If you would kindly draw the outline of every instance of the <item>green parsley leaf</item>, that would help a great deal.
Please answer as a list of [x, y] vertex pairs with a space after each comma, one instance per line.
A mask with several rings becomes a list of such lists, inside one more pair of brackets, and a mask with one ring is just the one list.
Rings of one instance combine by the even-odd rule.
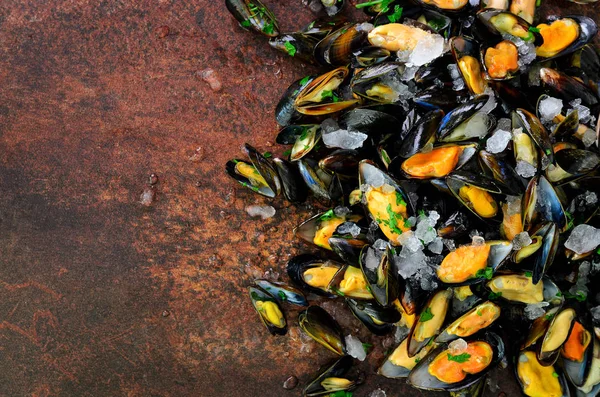
[[343, 292], [336, 288], [332, 288], [332, 291], [340, 296], [344, 297], [346, 295]]
[[526, 277], [531, 278], [532, 276], [532, 272], [528, 271], [526, 271], [525, 274]]
[[532, 26], [531, 25], [528, 29], [529, 32], [538, 33], [540, 32], [540, 29]]
[[387, 150], [382, 149], [380, 153], [382, 160], [387, 164], [391, 163], [391, 160], [388, 155], [386, 151]]
[[553, 372], [552, 375], [553, 377], [558, 378], [559, 376], [557, 372]]
[[274, 31], [274, 23], [271, 19], [262, 29], [263, 33], [268, 34], [272, 34]]
[[299, 84], [301, 85], [299, 86], [303, 86], [309, 82], [311, 78], [310, 74], [309, 76], [306, 76], [300, 80]]
[[418, 364], [420, 360], [420, 358], [415, 358], [415, 363], [417, 363]]
[[554, 314], [546, 314], [545, 316], [545, 320], [549, 321], [553, 319], [552, 318], [556, 315]]
[[422, 210], [418, 210], [418, 215], [421, 216], [426, 216], [425, 213], [425, 211], [421, 209]]
[[580, 302], [582, 302], [586, 300], [587, 299], [587, 295], [582, 291], [577, 291], [576, 294], [572, 294], [568, 292], [565, 292], [564, 295], [567, 299], [575, 299]]
[[404, 227], [408, 228], [412, 228], [411, 222], [407, 219], [404, 222]]
[[334, 393], [328, 395], [332, 397], [352, 397], [353, 395], [353, 393], [348, 391], [340, 390], [339, 390]]
[[570, 230], [574, 225], [574, 216], [568, 211], [564, 211], [567, 219], [567, 229], [565, 230]]
[[396, 192], [396, 205], [400, 206], [401, 205], [406, 206], [406, 203], [402, 196], [399, 192]]
[[329, 220], [335, 218], [336, 216], [333, 209], [330, 209], [324, 213], [318, 218], [322, 221], [324, 221]]
[[459, 355], [452, 355], [449, 353], [447, 354], [448, 360], [453, 361], [460, 363], [463, 363], [468, 361], [471, 356], [471, 355], [467, 353], [463, 353]]
[[284, 44], [284, 47], [286, 51], [289, 55], [293, 57], [296, 53], [297, 52], [296, 48], [293, 44], [288, 41], [287, 40]]
[[366, 354], [367, 352], [368, 354], [368, 349], [372, 347], [373, 347], [373, 345], [368, 343], [362, 343], [363, 348]]
[[292, 151], [293, 150], [289, 149], [283, 152], [284, 157], [285, 156], [290, 156]]
[[420, 315], [419, 320], [421, 322], [425, 322], [430, 320], [434, 318], [435, 315], [431, 312], [431, 308], [427, 307]]
[[502, 292], [494, 293], [493, 291], [489, 293], [488, 298], [488, 299], [492, 300], [496, 300], [498, 298], [502, 296]]
[[478, 270], [475, 276], [478, 278], [484, 278], [490, 280], [493, 276], [493, 269], [490, 267], [485, 267], [487, 268]]
[[476, 312], [476, 313], [478, 316], [482, 316], [483, 314], [482, 309], [478, 309]]
[[600, 248], [598, 248], [596, 252], [598, 254], [600, 254]]
[[321, 98], [323, 99], [327, 99], [331, 98], [333, 102], [337, 102], [339, 101], [339, 97], [336, 97], [338, 96], [334, 94], [332, 90], [324, 90], [321, 94]]
[[268, 158], [272, 157], [272, 153], [268, 151], [263, 153], [263, 157]]
[[387, 16], [389, 21], [392, 23], [396, 23], [397, 22], [401, 19], [403, 10], [403, 8], [398, 5], [395, 5], [393, 13]]
[[445, 22], [443, 19], [431, 19], [427, 21], [427, 25], [428, 25], [433, 29], [439, 32], [440, 30], [444, 28]]
[[562, 292], [558, 291], [556, 294], [557, 297], [562, 297], [563, 296]]
[[402, 231], [399, 227], [399, 220], [403, 222], [403, 218], [401, 214], [399, 214], [395, 213], [392, 209], [391, 204], [389, 204], [386, 208], [387, 213], [389, 217], [388, 221], [381, 222], [387, 225], [391, 230], [393, 232], [397, 234], [402, 234]]
[[536, 0], [536, 7], [540, 7], [541, 5], [541, 0]]
[[251, 24], [249, 20], [247, 19], [243, 21], [240, 24], [242, 27], [247, 28], [251, 26]]
[[280, 299], [280, 300], [285, 301], [287, 300], [287, 297], [284, 292], [280, 290], [278, 293], [278, 295]]
[[313, 21], [307, 26], [307, 30], [311, 30], [314, 26], [315, 25], [315, 21]]

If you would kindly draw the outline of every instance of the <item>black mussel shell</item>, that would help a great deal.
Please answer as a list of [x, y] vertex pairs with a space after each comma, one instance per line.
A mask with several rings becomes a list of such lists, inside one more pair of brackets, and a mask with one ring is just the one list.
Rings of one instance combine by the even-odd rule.
[[435, 140], [435, 136], [437, 128], [444, 114], [443, 111], [438, 109], [427, 113], [418, 121], [415, 124], [404, 138], [397, 152], [398, 155], [403, 158], [407, 158], [419, 152], [429, 143], [433, 143]]
[[550, 163], [554, 163], [554, 158], [551, 141], [545, 128], [539, 119], [535, 115], [524, 109], [519, 108], [512, 113], [512, 120], [513, 128], [522, 128], [523, 132], [527, 133], [548, 159]]
[[367, 67], [382, 63], [389, 59], [391, 55], [390, 51], [386, 50], [386, 49], [374, 46], [365, 46], [353, 52], [353, 57], [352, 64], [356, 67]]
[[359, 301], [352, 299], [346, 299], [347, 304], [353, 313], [370, 331], [376, 335], [386, 335], [393, 331], [394, 327], [394, 324], [400, 320], [400, 313], [393, 307], [389, 307], [385, 308], [374, 302], [363, 301]]
[[449, 216], [437, 229], [438, 236], [447, 239], [452, 239], [460, 237], [466, 234], [470, 229], [470, 221], [468, 216], [464, 212], [460, 211], [456, 211]]
[[300, 327], [306, 334], [331, 351], [341, 356], [345, 354], [346, 349], [342, 329], [329, 313], [319, 306], [310, 306], [300, 313], [298, 319]]
[[446, 112], [450, 111], [455, 108], [457, 103], [464, 102], [469, 97], [469, 93], [465, 90], [455, 91], [452, 86], [446, 85], [438, 86], [434, 85], [416, 93], [413, 100], [416, 104], [428, 110], [440, 109]]
[[[317, 377], [309, 383], [303, 392], [303, 396], [307, 397], [324, 395], [341, 390], [352, 390], [357, 384], [353, 381], [347, 381], [342, 380], [344, 376], [350, 369], [352, 367], [353, 361], [352, 357], [346, 355], [332, 363], [330, 363], [321, 368]], [[336, 388], [334, 387], [329, 390], [323, 387], [322, 382], [329, 378], [340, 378], [340, 388]]]
[[304, 274], [308, 269], [322, 266], [334, 268], [331, 272], [338, 272], [344, 267], [342, 264], [332, 261], [322, 259], [310, 254], [301, 254], [290, 259], [287, 264], [287, 273], [294, 284], [306, 291], [320, 295], [329, 297], [333, 297], [336, 295], [331, 294], [328, 288], [330, 283], [334, 277], [329, 281], [328, 285], [322, 288], [310, 286], [304, 279]]
[[319, 168], [315, 160], [305, 158], [297, 161], [301, 177], [306, 185], [317, 199], [328, 204], [332, 199], [329, 189], [333, 178], [328, 174]]
[[333, 31], [344, 25], [345, 19], [342, 17], [328, 18], [322, 17], [316, 19], [312, 21], [306, 26], [299, 31], [305, 35], [310, 36], [320, 40], [324, 38]]
[[382, 250], [376, 248], [372, 246], [365, 246], [361, 253], [359, 263], [364, 276], [369, 286], [371, 292], [376, 301], [382, 306], [386, 307], [392, 304], [396, 299], [398, 295], [398, 281], [396, 275], [396, 269], [393, 263], [393, 254], [389, 246]]
[[535, 284], [540, 281], [543, 276], [551, 265], [558, 250], [558, 245], [560, 237], [559, 235], [559, 231], [555, 223], [551, 222], [546, 222], [540, 226], [532, 236], [532, 238], [539, 236], [542, 240], [540, 249], [536, 251], [535, 261], [534, 262], [532, 276], [532, 282]]
[[580, 98], [582, 105], [589, 107], [596, 106], [599, 102], [597, 94], [589, 87], [578, 80], [554, 69], [548, 68], [542, 68], [540, 71], [540, 76], [542, 81], [555, 95], [560, 97], [569, 102]]
[[367, 31], [360, 28], [360, 24], [346, 24], [323, 39], [315, 46], [314, 52], [314, 56], [318, 63], [322, 65], [342, 66], [350, 63], [353, 57], [353, 53], [362, 47], [367, 41]]
[[274, 158], [273, 162], [277, 171], [281, 184], [283, 194], [287, 200], [293, 203], [300, 203], [305, 201], [308, 193], [298, 170], [292, 163], [280, 158]]
[[273, 282], [263, 279], [258, 279], [253, 282], [259, 287], [271, 295], [281, 303], [285, 302], [299, 306], [308, 306], [308, 303], [303, 293], [296, 288], [281, 282]]
[[319, 167], [327, 172], [350, 178], [355, 178], [357, 174], [358, 170], [359, 157], [356, 150], [341, 149], [333, 152], [319, 160]]
[[532, 177], [528, 185], [525, 194], [522, 200], [523, 216], [523, 220], [526, 230], [537, 220], [554, 222], [558, 226], [561, 231], [567, 226], [567, 218], [561, 202], [553, 186], [548, 181], [544, 175]]
[[225, 3], [228, 10], [240, 24], [244, 28], [249, 29], [269, 37], [275, 37], [279, 35], [279, 28], [275, 17], [271, 11], [259, 0], [226, 0]]
[[[438, 343], [446, 343], [459, 338], [466, 338], [490, 326], [495, 321], [498, 319], [501, 313], [501, 307], [493, 302], [487, 301], [477, 305], [465, 313], [448, 325], [445, 329], [434, 341]], [[466, 329], [462, 324], [466, 320], [473, 319], [476, 315], [478, 322], [477, 324], [478, 328], [474, 329]]]
[[289, 86], [280, 99], [275, 109], [275, 116], [277, 123], [281, 126], [288, 126], [295, 120], [301, 119], [302, 115], [296, 111], [294, 103], [298, 95], [314, 78], [314, 76], [308, 76], [295, 81]]
[[501, 189], [504, 194], [513, 195], [520, 195], [524, 192], [525, 188], [519, 176], [511, 165], [505, 159], [481, 149], [479, 152], [479, 157], [482, 168], [486, 168], [491, 172], [492, 176], [496, 182], [497, 186]]
[[593, 171], [600, 165], [600, 155], [589, 150], [577, 149], [564, 149], [559, 151], [555, 155], [557, 164], [568, 173], [575, 175], [583, 175]]
[[[537, 359], [544, 366], [553, 365], [558, 358], [562, 346], [567, 339], [576, 318], [576, 311], [572, 308], [565, 308], [559, 310], [552, 318], [543, 336], [538, 342]], [[558, 337], [559, 343], [555, 342]]]
[[[275, 298], [260, 288], [253, 286], [249, 287], [249, 292], [253, 306], [259, 315], [263, 323], [272, 335], [285, 335], [287, 332], [287, 324], [284, 316]], [[280, 323], [275, 324], [272, 320], [274, 315]], [[266, 312], [270, 310], [270, 314]]]
[[311, 63], [315, 64], [316, 62], [313, 55], [314, 49], [317, 43], [317, 40], [309, 36], [307, 36], [301, 33], [288, 33], [269, 39], [269, 45], [274, 48], [291, 56], [291, 57], [299, 59], [307, 63]]
[[476, 114], [485, 104], [489, 100], [489, 95], [482, 95], [470, 101], [455, 108], [444, 116], [438, 127], [438, 136], [442, 141], [451, 134], [453, 130]]
[[597, 26], [594, 20], [586, 16], [576, 15], [568, 15], [560, 17], [556, 16], [551, 16], [546, 19], [548, 24], [560, 19], [570, 19], [575, 21], [579, 26], [579, 35], [575, 41], [562, 51], [550, 57], [544, 58], [544, 60], [548, 60], [565, 56], [578, 50], [591, 41], [592, 41], [598, 32]]
[[419, 353], [423, 348], [441, 332], [449, 308], [453, 293], [451, 289], [445, 289], [435, 292], [416, 318], [408, 337], [408, 346], [407, 348], [408, 356], [412, 357]]

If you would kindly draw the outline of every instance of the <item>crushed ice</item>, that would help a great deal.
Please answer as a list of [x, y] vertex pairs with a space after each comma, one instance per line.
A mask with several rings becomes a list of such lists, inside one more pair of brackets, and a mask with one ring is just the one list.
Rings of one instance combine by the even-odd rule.
[[585, 224], [579, 224], [572, 231], [564, 245], [567, 248], [579, 254], [583, 254], [591, 251], [597, 248], [600, 244], [600, 229], [596, 229], [595, 227]]
[[351, 356], [359, 360], [360, 361], [364, 361], [367, 355], [362, 343], [358, 338], [352, 335], [347, 335], [345, 338], [347, 353]]
[[274, 216], [276, 212], [275, 208], [269, 205], [250, 205], [245, 208], [246, 212], [252, 217], [260, 217], [264, 220], [270, 218]]

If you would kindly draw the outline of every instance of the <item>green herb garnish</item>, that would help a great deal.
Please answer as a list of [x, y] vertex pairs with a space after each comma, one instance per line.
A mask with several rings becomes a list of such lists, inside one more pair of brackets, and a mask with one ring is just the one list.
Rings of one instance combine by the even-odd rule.
[[269, 21], [262, 29], [262, 31], [266, 34], [272, 34], [274, 31], [274, 25], [273, 21]]
[[531, 278], [532, 276], [532, 272], [528, 271], [526, 271], [525, 274], [526, 277]]
[[339, 101], [339, 97], [331, 90], [324, 90], [321, 94], [321, 99], [327, 99], [331, 98], [333, 102], [337, 102]]
[[476, 312], [477, 315], [481, 317], [483, 314], [482, 309], [478, 309]]
[[460, 363], [463, 363], [468, 361], [471, 356], [471, 355], [467, 353], [463, 353], [459, 355], [452, 355], [449, 353], [447, 354], [448, 360], [453, 361]]
[[558, 378], [559, 376], [557, 372], [553, 372], [552, 375], [553, 377]]
[[251, 24], [249, 20], [247, 19], [243, 21], [240, 24], [242, 27], [247, 28], [251, 26]]
[[565, 230], [570, 230], [574, 225], [574, 218], [572, 214], [568, 211], [564, 211], [567, 219], [567, 229]]
[[567, 299], [575, 299], [580, 302], [582, 302], [586, 300], [587, 299], [587, 295], [582, 291], [577, 291], [576, 294], [572, 294], [568, 292], [565, 292], [564, 295]]
[[284, 157], [285, 156], [290, 156], [292, 151], [293, 150], [289, 149], [283, 152]]
[[[531, 25], [528, 29], [529, 32], [535, 33], [539, 33], [540, 31], [540, 29], [532, 26]], [[548, 149], [547, 152], [549, 151]], [[547, 154], [549, 154], [548, 152]]]
[[362, 343], [363, 348], [366, 354], [367, 352], [368, 354], [368, 349], [372, 347], [373, 347], [373, 345], [369, 343]]
[[286, 51], [289, 55], [293, 57], [296, 53], [297, 52], [296, 48], [291, 42], [287, 41], [284, 43], [284, 47]]
[[280, 300], [285, 301], [287, 300], [287, 297], [283, 291], [278, 291], [278, 295], [280, 299]]
[[272, 153], [268, 151], [263, 153], [263, 157], [268, 158], [272, 157]]
[[420, 360], [420, 358], [415, 358], [415, 363], [418, 364]]
[[369, 1], [362, 3], [356, 4], [355, 8], [360, 9], [367, 7], [375, 6], [379, 5], [381, 12], [386, 12], [388, 9], [389, 4], [394, 0], [371, 0], [373, 1]]
[[431, 312], [431, 308], [427, 307], [420, 315], [419, 320], [421, 322], [426, 322], [434, 318], [435, 315]]
[[389, 217], [389, 220], [380, 222], [388, 226], [391, 230], [393, 232], [397, 234], [401, 234], [403, 233], [401, 229], [399, 227], [399, 221], [404, 221], [403, 217], [399, 214], [395, 213], [392, 209], [391, 204], [389, 204], [386, 208], [387, 213]]
[[546, 314], [545, 316], [545, 320], [549, 321], [553, 319], [552, 318], [556, 315], [554, 314]]
[[387, 16], [389, 21], [392, 23], [396, 23], [397, 22], [401, 19], [403, 10], [403, 8], [398, 5], [395, 5], [394, 8], [394, 12], [391, 14]]
[[303, 86], [308, 83], [308, 82], [311, 78], [310, 74], [309, 76], [306, 76], [300, 80], [299, 85], [302, 86]]
[[488, 299], [492, 300], [496, 300], [498, 298], [502, 296], [502, 292], [494, 293], [493, 291], [489, 293], [488, 298]]
[[340, 390], [339, 390], [334, 393], [328, 395], [332, 397], [352, 397], [353, 395], [353, 393], [348, 391]]
[[482, 269], [478, 270], [475, 276], [477, 278], [484, 278], [490, 280], [493, 276], [493, 268], [489, 267], [484, 268], [486, 269]]
[[335, 218], [336, 216], [333, 209], [330, 209], [321, 215], [319, 218], [322, 221], [326, 221]]

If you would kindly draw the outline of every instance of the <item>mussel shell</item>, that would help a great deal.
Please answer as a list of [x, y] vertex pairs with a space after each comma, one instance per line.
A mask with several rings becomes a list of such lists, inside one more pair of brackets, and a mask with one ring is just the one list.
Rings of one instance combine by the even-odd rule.
[[[541, 278], [542, 286], [542, 292], [541, 301], [531, 299], [532, 303], [536, 303], [547, 302], [553, 305], [561, 304], [564, 300], [561, 292], [557, 285], [547, 276]], [[507, 277], [521, 279], [524, 281], [530, 277], [523, 273], [505, 273], [501, 272], [495, 275], [490, 281], [486, 283], [486, 292], [491, 291], [497, 293], [490, 288], [490, 284], [497, 286], [501, 278]], [[496, 287], [496, 290], [502, 294], [497, 297], [503, 301], [507, 301], [514, 305], [522, 305], [527, 304], [518, 296], [512, 295], [513, 292], [518, 294], [518, 291], [511, 290], [511, 295], [507, 294], [507, 291], [502, 284], [500, 288]], [[530, 293], [521, 286], [520, 290], [524, 293]], [[526, 281], [531, 282], [531, 279]]]
[[[421, 360], [427, 355], [433, 346], [433, 344], [425, 347], [416, 356], [409, 358], [406, 351], [408, 340], [406, 337], [394, 350], [391, 354], [387, 356], [384, 362], [378, 370], [377, 373], [388, 378], [396, 379], [408, 377], [411, 371], [416, 365]], [[404, 350], [405, 351], [398, 354], [406, 354], [408, 361], [408, 366], [398, 365], [392, 361], [392, 358], [398, 349]]]
[[[593, 331], [589, 331], [586, 327], [586, 331], [590, 333], [591, 340], [584, 353], [582, 361], [580, 362], [568, 359], [562, 355], [562, 366], [569, 381], [576, 387], [582, 387], [590, 375], [590, 373], [593, 368], [594, 360], [596, 360], [596, 365], [600, 364], [600, 341], [594, 337]], [[594, 356], [596, 352], [596, 359]]]
[[[346, 100], [342, 98], [337, 101], [332, 98], [323, 98], [324, 88], [327, 87], [331, 91], [336, 91], [343, 82], [349, 72], [348, 67], [342, 66], [325, 73], [317, 77], [304, 86], [297, 95], [294, 101], [294, 106], [297, 112], [310, 116], [320, 116], [338, 112], [354, 105], [359, 101], [355, 99], [348, 99]], [[329, 84], [335, 79], [337, 83], [330, 87]]]
[[315, 47], [314, 52], [314, 56], [318, 63], [322, 65], [342, 66], [350, 63], [354, 52], [363, 46], [367, 40], [367, 31], [357, 29], [358, 24], [346, 24], [330, 34], [320, 41]]
[[490, 221], [497, 221], [501, 212], [497, 199], [492, 196], [496, 206], [496, 212], [494, 215], [487, 217], [482, 216], [471, 203], [468, 202], [463, 199], [460, 194], [462, 188], [472, 186], [490, 193], [498, 194], [502, 191], [493, 180], [486, 177], [464, 172], [450, 174], [446, 179], [446, 183], [451, 193], [455, 196], [457, 200], [467, 208], [475, 215], [480, 218]]
[[582, 175], [594, 171], [600, 164], [600, 155], [589, 150], [577, 149], [564, 149], [559, 151], [555, 154], [556, 162], [562, 169], [571, 174], [576, 175]]
[[357, 221], [361, 219], [362, 215], [348, 214], [338, 214], [332, 209], [328, 210], [328, 211], [317, 214], [303, 222], [294, 229], [294, 234], [298, 237], [311, 244], [314, 244], [322, 248], [328, 249], [325, 244], [319, 244], [315, 239], [317, 232], [321, 231], [322, 227], [326, 224], [331, 227], [335, 226], [331, 231], [332, 237], [338, 226], [347, 221]]
[[308, 193], [305, 185], [301, 177], [297, 168], [286, 160], [279, 158], [274, 158], [273, 162], [280, 180], [284, 197], [289, 201], [293, 203], [300, 203], [305, 201]]
[[[349, 371], [353, 364], [353, 360], [351, 356], [344, 355], [339, 359], [332, 363], [328, 364], [319, 370], [319, 374], [309, 383], [303, 391], [303, 396], [309, 397], [310, 396], [317, 396], [330, 393], [330, 391], [325, 390], [321, 384], [321, 382], [327, 378], [339, 378], [344, 376]], [[351, 390], [350, 388], [345, 390]]]
[[522, 31], [528, 35], [525, 37], [518, 37], [527, 42], [533, 42], [541, 44], [543, 39], [538, 32], [533, 32], [529, 29], [531, 25], [527, 21], [520, 17], [504, 10], [494, 9], [487, 9], [478, 12], [477, 15], [478, 20], [486, 27], [489, 32], [498, 37], [509, 34], [508, 31], [494, 24], [495, 20], [491, 19], [500, 15], [500, 19], [505, 16], [514, 20], [516, 24], [522, 27]]
[[360, 252], [367, 242], [362, 240], [356, 239], [351, 239], [344, 237], [334, 237], [329, 238], [328, 242], [333, 252], [334, 252], [341, 258], [343, 262], [351, 266], [358, 267], [360, 266], [359, 263]]
[[[285, 335], [287, 332], [287, 323], [283, 314], [275, 298], [260, 288], [252, 286], [248, 288], [250, 295], [252, 303], [255, 309], [259, 315], [263, 323], [272, 335]], [[281, 327], [277, 326], [273, 324], [265, 318], [257, 306], [256, 302], [269, 302], [277, 306], [282, 316], [283, 326]]]
[[[302, 116], [296, 109], [294, 105], [296, 99], [299, 94], [314, 78], [314, 76], [307, 76], [307, 77], [294, 81], [286, 90], [278, 102], [275, 109], [275, 119], [280, 126], [285, 126], [290, 125], [293, 121], [301, 118]], [[288, 143], [292, 144], [293, 142]]]
[[450, 112], [445, 115], [439, 125], [437, 135], [442, 141], [451, 134], [451, 132], [461, 124], [469, 119], [481, 109], [489, 99], [489, 95], [480, 95], [472, 100], [455, 108]]
[[402, 144], [397, 152], [398, 155], [403, 158], [407, 158], [421, 151], [424, 146], [435, 141], [436, 128], [442, 119], [444, 112], [438, 109], [427, 113], [418, 121], [415, 124], [408, 133], [406, 137], [402, 140]]
[[322, 345], [331, 351], [341, 356], [345, 354], [346, 348], [342, 329], [329, 313], [319, 306], [313, 305], [299, 313], [298, 320], [300, 327], [304, 332], [318, 343]]
[[273, 192], [274, 192], [278, 195], [281, 189], [281, 184], [277, 172], [269, 160], [266, 158], [252, 146], [246, 143], [244, 145], [244, 149], [252, 164], [265, 180]]
[[451, 239], [459, 237], [465, 235], [469, 231], [470, 227], [470, 221], [468, 216], [464, 212], [460, 211], [457, 211], [452, 214], [438, 227], [437, 232], [440, 237], [447, 239]]
[[[537, 359], [544, 366], [553, 365], [558, 358], [562, 346], [567, 339], [576, 318], [576, 311], [572, 308], [568, 308], [557, 311], [559, 312], [553, 317], [549, 324], [543, 337], [538, 344]], [[556, 348], [548, 350], [546, 344], [547, 341], [553, 336], [555, 332], [559, 332], [564, 335], [564, 339]], [[558, 324], [556, 320], [566, 318], [567, 323]]]
[[522, 201], [523, 212], [523, 221], [526, 230], [537, 220], [550, 221], [555, 223], [561, 231], [567, 226], [567, 218], [561, 202], [554, 188], [543, 175], [533, 177], [529, 183]]
[[344, 17], [336, 17], [332, 18], [326, 17], [320, 17], [311, 22], [299, 31], [305, 35], [313, 37], [319, 40], [323, 39], [325, 37], [333, 31], [344, 25], [345, 21]]
[[[477, 305], [465, 313], [446, 327], [444, 331], [435, 339], [435, 342], [440, 343], [446, 343], [461, 337], [464, 338], [469, 337], [472, 335], [489, 326], [500, 316], [501, 310], [500, 306], [496, 305], [495, 303], [490, 301], [486, 301]], [[479, 311], [486, 307], [490, 307], [498, 312], [497, 314], [484, 328], [480, 328], [474, 331], [467, 334], [461, 336], [457, 335], [449, 330], [458, 325], [463, 321], [474, 313], [480, 316]]]
[[[396, 277], [396, 270], [393, 263], [391, 248], [387, 247], [383, 252], [371, 246], [364, 246], [361, 252], [359, 261], [360, 267], [367, 282], [374, 298], [380, 305], [385, 307], [391, 305], [398, 295], [398, 281]], [[375, 268], [369, 267], [367, 259], [370, 254], [379, 262]]]
[[551, 57], [543, 58], [545, 60], [549, 60], [565, 56], [578, 50], [591, 41], [592, 41], [598, 32], [597, 26], [594, 20], [586, 16], [578, 15], [568, 15], [564, 16], [549, 16], [547, 20], [549, 24], [559, 19], [571, 19], [577, 22], [579, 26], [579, 35], [575, 41], [562, 51]]
[[328, 289], [329, 284], [326, 289], [314, 287], [306, 283], [304, 279], [304, 272], [310, 268], [322, 266], [333, 267], [337, 268], [337, 272], [340, 272], [345, 266], [341, 264], [333, 261], [321, 259], [311, 254], [302, 254], [294, 257], [289, 260], [286, 267], [287, 273], [293, 283], [304, 290], [320, 295], [329, 297], [333, 297], [336, 295], [331, 294]]
[[299, 306], [308, 306], [308, 303], [303, 293], [294, 287], [280, 282], [273, 282], [263, 279], [258, 279], [253, 282], [259, 287], [271, 295], [281, 303], [285, 302]]
[[[410, 358], [417, 354], [431, 341], [440, 333], [443, 324], [446, 317], [453, 294], [451, 289], [443, 289], [432, 295], [432, 296], [419, 315], [415, 320], [408, 337], [408, 344], [407, 351]], [[425, 330], [421, 331], [421, 327], [424, 329], [428, 327], [434, 328], [425, 334], [422, 341], [417, 340], [417, 336], [419, 332], [425, 332]], [[437, 302], [440, 306], [435, 308], [435, 314], [432, 307]], [[425, 336], [430, 334], [430, 336]]]
[[[439, 145], [434, 146], [432, 150], [433, 150], [448, 146], [458, 146], [462, 148], [462, 150], [459, 156], [458, 161], [453, 171], [459, 170], [462, 167], [476, 154], [478, 146], [476, 143], [467, 143], [461, 144], [452, 143]], [[429, 176], [423, 178], [412, 175], [407, 175], [403, 170], [399, 173], [408, 177], [408, 178], [425, 179], [429, 179], [434, 177]], [[401, 164], [396, 164], [397, 168], [402, 168], [402, 161]], [[389, 167], [395, 170], [394, 164]]]
[[524, 109], [519, 108], [512, 113], [512, 122], [513, 128], [522, 128], [523, 132], [527, 133], [548, 159], [550, 163], [554, 163], [554, 156], [551, 142], [548, 134], [545, 128], [539, 119], [535, 115]]
[[[275, 37], [279, 35], [278, 25], [274, 15], [260, 0], [226, 0], [225, 5], [229, 11], [241, 25], [242, 27], [249, 28], [254, 31], [269, 37]], [[256, 10], [250, 10], [253, 6]]]
[[248, 188], [257, 193], [262, 195], [266, 197], [273, 198], [278, 194], [268, 186], [254, 186], [250, 181], [250, 180], [236, 171], [236, 165], [239, 163], [244, 163], [249, 166], [253, 166], [251, 164], [243, 160], [239, 159], [235, 159], [227, 162], [226, 165], [226, 170], [227, 174], [243, 186]]
[[312, 192], [317, 199], [323, 202], [328, 202], [332, 200], [329, 189], [331, 182], [331, 176], [326, 173], [319, 168], [317, 162], [311, 159], [305, 158], [297, 161], [300, 174], [306, 185]]
[[[394, 102], [396, 101], [373, 95], [368, 93], [374, 85], [380, 83], [384, 85], [386, 84], [386, 79], [400, 81], [404, 67], [401, 63], [387, 62], [385, 63], [377, 64], [363, 69], [354, 75], [350, 83], [351, 88], [353, 93], [358, 96], [376, 102], [387, 103]], [[391, 87], [392, 91], [395, 87]]]
[[[479, 60], [480, 54], [479, 46], [477, 42], [470, 38], [462, 36], [455, 36], [450, 39], [450, 45], [455, 61], [468, 89], [474, 95], [478, 95], [483, 94], [483, 89], [481, 87], [477, 87], [475, 84], [483, 86], [483, 87], [487, 85], [481, 73], [482, 67]], [[479, 73], [475, 73], [473, 76], [469, 76], [463, 68], [461, 68], [461, 60], [467, 56], [472, 57], [477, 64], [477, 68], [479, 69]], [[478, 72], [474, 70], [473, 72]]]
[[346, 299], [347, 304], [353, 313], [370, 331], [376, 335], [386, 335], [393, 331], [394, 327], [394, 324], [400, 320], [400, 313], [393, 307], [389, 307], [385, 308], [374, 302], [363, 301], [359, 301], [352, 299]]
[[317, 43], [317, 40], [301, 33], [286, 33], [270, 39], [269, 44], [271, 47], [303, 61], [307, 63], [315, 64], [316, 62], [313, 55], [314, 49]]
[[[569, 391], [569, 387], [567, 383], [566, 379], [564, 375], [561, 371], [558, 371], [556, 367], [554, 367], [555, 371], [554, 371], [557, 375], [558, 379], [561, 389], [562, 394], [557, 397], [570, 397], [571, 395]], [[525, 353], [527, 351], [522, 351], [515, 355], [514, 362], [515, 360], [514, 366], [514, 370], [517, 381], [521, 387], [523, 391], [523, 395], [525, 395], [524, 391], [525, 387], [523, 384], [518, 372], [518, 365], [519, 361], [524, 359], [527, 360]], [[543, 381], [543, 379], [540, 380]]]
[[581, 104], [587, 107], [592, 107], [598, 104], [599, 100], [597, 94], [589, 87], [578, 80], [554, 69], [548, 68], [542, 68], [540, 71], [540, 77], [543, 83], [556, 95], [570, 102], [576, 99], [581, 99]]
[[396, 129], [399, 122], [397, 118], [382, 111], [368, 108], [357, 108], [343, 113], [339, 119], [339, 123], [340, 127], [350, 130], [363, 133], [373, 138], [379, 136], [386, 131], [393, 131]]
[[329, 173], [336, 174], [347, 177], [356, 177], [358, 170], [359, 157], [357, 152], [353, 150], [340, 149], [335, 151], [319, 160], [319, 167]]
[[540, 280], [546, 272], [549, 266], [551, 266], [554, 260], [555, 255], [558, 250], [558, 245], [560, 237], [559, 235], [559, 231], [555, 223], [551, 222], [546, 222], [539, 227], [532, 237], [539, 236], [542, 238], [542, 244], [535, 254], [535, 261], [533, 266], [532, 281], [535, 285]]
[[478, 338], [474, 338], [475, 341], [479, 340], [488, 343], [492, 349], [494, 357], [488, 366], [483, 370], [476, 374], [467, 374], [466, 378], [462, 381], [450, 384], [444, 383], [429, 373], [428, 367], [435, 358], [448, 347], [444, 345], [433, 350], [429, 355], [419, 362], [415, 368], [411, 372], [408, 378], [408, 383], [417, 388], [423, 390], [458, 391], [468, 387], [476, 383], [500, 362], [503, 358], [505, 353], [504, 342], [498, 335], [489, 332]]
[[525, 188], [518, 175], [514, 169], [506, 160], [484, 150], [480, 150], [479, 153], [480, 164], [482, 164], [491, 171], [493, 177], [498, 187], [504, 194], [511, 195], [520, 195], [524, 192]]
[[369, 67], [387, 61], [391, 56], [391, 52], [386, 49], [374, 46], [365, 46], [353, 52], [353, 58], [352, 62], [354, 66], [359, 67]]
[[567, 115], [554, 129], [551, 134], [551, 137], [558, 139], [569, 137], [575, 134], [579, 127], [579, 116], [578, 111], [579, 110], [575, 109]]

